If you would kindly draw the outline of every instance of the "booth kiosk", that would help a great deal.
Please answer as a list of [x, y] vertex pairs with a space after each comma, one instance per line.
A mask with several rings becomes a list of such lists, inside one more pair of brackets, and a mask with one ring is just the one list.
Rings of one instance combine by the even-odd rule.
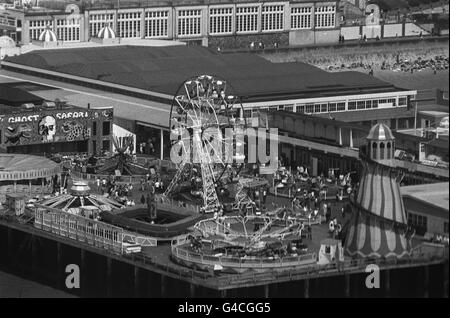
[[342, 247], [342, 244], [340, 240], [332, 239], [325, 239], [321, 241], [321, 246], [319, 252], [319, 257], [318, 264], [321, 265], [334, 264], [337, 259], [340, 263], [344, 261], [344, 251]]

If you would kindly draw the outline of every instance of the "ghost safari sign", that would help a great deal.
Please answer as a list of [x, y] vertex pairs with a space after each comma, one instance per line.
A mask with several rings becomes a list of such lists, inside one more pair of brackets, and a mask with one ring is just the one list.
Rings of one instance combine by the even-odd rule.
[[[34, 122], [38, 121], [41, 117], [47, 116], [45, 115], [37, 114], [33, 114], [31, 115], [15, 115], [11, 116], [6, 119], [6, 122], [11, 123], [27, 123]], [[59, 112], [54, 115], [57, 120], [72, 119], [81, 119], [81, 118], [85, 119], [89, 118], [89, 113], [86, 111], [72, 111], [70, 112]]]

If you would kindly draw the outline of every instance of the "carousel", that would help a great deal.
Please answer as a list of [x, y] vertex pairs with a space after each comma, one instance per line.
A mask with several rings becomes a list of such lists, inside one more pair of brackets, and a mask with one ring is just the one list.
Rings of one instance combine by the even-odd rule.
[[125, 206], [118, 202], [109, 198], [99, 195], [90, 192], [90, 187], [85, 182], [79, 181], [74, 181], [69, 193], [51, 197], [35, 203], [35, 206], [42, 208], [52, 208], [61, 210], [68, 213], [79, 215], [95, 219], [101, 211], [110, 211], [124, 208]]
[[6, 197], [11, 194], [21, 194], [25, 197], [32, 197], [42, 195], [46, 195], [52, 193], [53, 187], [53, 180], [61, 177], [61, 169], [60, 165], [44, 157], [20, 154], [0, 154], [0, 201], [4, 201]]

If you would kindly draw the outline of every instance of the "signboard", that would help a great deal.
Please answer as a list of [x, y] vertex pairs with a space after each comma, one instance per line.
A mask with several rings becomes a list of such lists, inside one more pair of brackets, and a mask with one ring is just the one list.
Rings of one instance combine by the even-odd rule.
[[0, 129], [2, 132], [2, 140], [0, 140], [0, 144], [7, 146], [24, 145], [51, 142], [67, 142], [85, 140], [90, 138], [92, 134], [92, 121], [97, 119], [104, 120], [112, 120], [113, 109], [101, 110], [68, 109], [66, 110], [44, 110], [28, 111], [0, 116]]

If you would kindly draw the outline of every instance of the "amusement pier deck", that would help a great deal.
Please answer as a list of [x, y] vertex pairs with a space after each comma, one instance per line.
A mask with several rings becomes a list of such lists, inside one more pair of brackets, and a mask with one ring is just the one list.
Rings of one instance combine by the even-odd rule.
[[[334, 264], [326, 266], [311, 265], [292, 270], [266, 272], [262, 273], [248, 272], [241, 274], [219, 274], [197, 271], [177, 264], [170, 260], [171, 249], [170, 245], [144, 248], [141, 254], [117, 254], [90, 244], [38, 229], [28, 224], [24, 224], [14, 221], [0, 220], [0, 249], [2, 265], [13, 269], [19, 273], [50, 285], [82, 296], [169, 297], [199, 297], [203, 296], [220, 297], [250, 296], [265, 297], [290, 297], [345, 296], [361, 295], [368, 297], [385, 295], [397, 296], [401, 295], [420, 296], [448, 296], [448, 248], [445, 257], [409, 260], [401, 262], [376, 262], [381, 271], [381, 289], [369, 289], [365, 288], [366, 266], [375, 262], [366, 260], [355, 262], [346, 261], [338, 267]], [[64, 285], [66, 274], [65, 269], [68, 264], [76, 264], [80, 266], [81, 280], [81, 288], [77, 290], [67, 290]], [[315, 243], [326, 235], [326, 229], [322, 226], [315, 226], [313, 233]], [[417, 277], [413, 281], [407, 277]]]

